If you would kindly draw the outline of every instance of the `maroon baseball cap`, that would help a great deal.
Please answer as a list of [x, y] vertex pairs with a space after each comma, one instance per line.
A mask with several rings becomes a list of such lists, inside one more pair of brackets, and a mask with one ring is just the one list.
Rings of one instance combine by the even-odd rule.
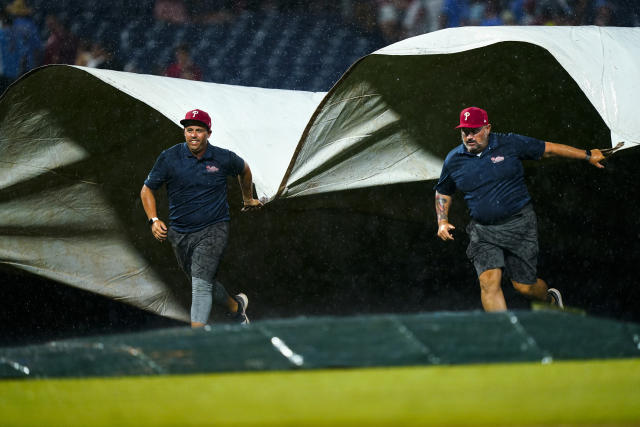
[[480, 108], [476, 107], [469, 107], [462, 110], [460, 114], [460, 124], [455, 128], [478, 128], [484, 126], [488, 124], [488, 115], [486, 111]]
[[189, 123], [194, 122], [199, 122], [205, 125], [206, 129], [211, 131], [211, 126], [212, 124], [211, 119], [208, 113], [202, 110], [198, 109], [194, 109], [187, 112], [184, 119], [179, 122], [186, 127]]

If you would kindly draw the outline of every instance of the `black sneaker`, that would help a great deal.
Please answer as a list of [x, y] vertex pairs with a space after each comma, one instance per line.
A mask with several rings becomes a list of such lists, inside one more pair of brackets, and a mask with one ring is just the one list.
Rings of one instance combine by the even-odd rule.
[[551, 299], [551, 304], [556, 306], [564, 310], [564, 306], [561, 294], [558, 289], [552, 288], [547, 289], [547, 294], [550, 295]]
[[238, 309], [236, 313], [232, 313], [231, 315], [238, 323], [243, 324], [248, 324], [250, 323], [249, 319], [246, 314], [246, 310], [248, 306], [248, 297], [244, 293], [240, 293], [233, 297], [238, 302]]

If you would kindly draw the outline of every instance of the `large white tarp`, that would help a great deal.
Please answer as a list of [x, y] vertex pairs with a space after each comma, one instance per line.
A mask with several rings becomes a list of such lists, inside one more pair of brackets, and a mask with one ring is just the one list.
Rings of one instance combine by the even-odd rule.
[[[168, 247], [151, 240], [137, 193], [159, 152], [182, 139], [179, 121], [189, 109], [202, 108], [214, 118], [212, 143], [235, 151], [251, 165], [258, 195], [265, 200], [438, 178], [444, 156], [459, 140], [454, 128], [459, 110], [472, 104], [486, 108], [496, 131], [512, 131], [582, 147], [609, 146], [622, 140], [627, 148], [640, 144], [640, 126], [634, 102], [640, 94], [640, 30], [636, 28], [560, 27], [486, 27], [449, 29], [405, 40], [380, 50], [356, 62], [328, 94], [232, 86], [69, 66], [48, 66], [31, 73], [12, 86], [0, 100], [0, 262], [174, 318], [188, 320], [189, 291]], [[232, 265], [241, 272], [247, 265]]]
[[270, 199], [275, 193], [301, 134], [312, 113], [325, 94], [324, 92], [310, 92], [260, 88], [218, 84], [163, 77], [81, 67], [77, 67], [91, 74], [134, 98], [142, 101], [166, 117], [180, 127], [179, 122], [190, 109], [199, 108], [208, 112], [212, 118], [213, 133], [211, 142], [218, 146], [232, 150], [252, 166], [253, 179], [261, 199]]
[[[450, 132], [457, 122], [457, 113], [466, 106], [477, 105], [489, 110], [490, 122], [500, 117], [505, 127], [493, 130], [538, 133], [532, 136], [547, 140], [560, 132], [552, 127], [573, 127], [577, 131], [558, 142], [587, 147], [605, 147], [622, 141], [627, 149], [640, 143], [640, 122], [637, 118], [636, 100], [640, 94], [640, 28], [566, 27], [546, 27], [468, 27], [443, 30], [404, 40], [379, 50], [357, 62], [327, 96], [309, 124], [281, 191], [284, 196], [308, 195], [321, 192], [438, 178], [445, 153], [456, 144], [455, 133]], [[610, 137], [608, 141], [593, 139], [594, 130], [603, 125], [607, 127]], [[599, 115], [599, 120], [583, 113], [591, 109]], [[514, 127], [525, 113], [531, 119]], [[582, 113], [570, 117], [569, 110]]]

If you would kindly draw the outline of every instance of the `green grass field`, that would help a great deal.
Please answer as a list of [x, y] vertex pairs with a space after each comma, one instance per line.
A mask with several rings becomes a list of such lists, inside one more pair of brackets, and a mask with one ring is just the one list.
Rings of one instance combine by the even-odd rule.
[[214, 425], [345, 426], [483, 425], [487, 426], [576, 425], [640, 426], [640, 359], [595, 361], [487, 365], [419, 367], [219, 374], [176, 376], [0, 381], [0, 426], [33, 426], [54, 425], [75, 426], [167, 426]]

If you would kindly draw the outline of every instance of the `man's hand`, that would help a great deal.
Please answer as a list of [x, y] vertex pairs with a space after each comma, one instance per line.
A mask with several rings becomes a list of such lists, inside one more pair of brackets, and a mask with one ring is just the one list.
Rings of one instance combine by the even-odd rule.
[[264, 205], [263, 204], [260, 200], [252, 198], [252, 199], [243, 202], [243, 208], [240, 210], [243, 212], [249, 211], [256, 210], [262, 207]]
[[162, 241], [166, 240], [167, 236], [167, 228], [165, 224], [162, 220], [158, 220], [153, 223], [151, 227], [151, 231], [153, 235], [158, 241], [162, 242]]
[[592, 149], [591, 151], [591, 155], [588, 160], [589, 163], [596, 167], [600, 168], [604, 168], [604, 166], [600, 162], [604, 160], [606, 158], [601, 151], [602, 150], [596, 149]]
[[446, 221], [441, 221], [438, 226], [438, 230], [437, 235], [440, 238], [444, 241], [450, 240], [454, 240], [454, 238], [450, 232], [450, 231], [455, 229], [455, 226]]

